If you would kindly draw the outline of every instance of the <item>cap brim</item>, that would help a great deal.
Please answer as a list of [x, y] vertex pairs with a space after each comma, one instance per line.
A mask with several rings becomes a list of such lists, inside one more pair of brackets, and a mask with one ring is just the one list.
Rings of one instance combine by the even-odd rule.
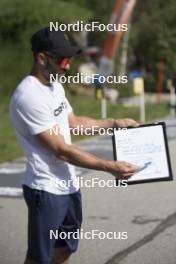
[[59, 50], [55, 50], [51, 51], [55, 56], [59, 56], [64, 58], [65, 56], [65, 58], [72, 57], [76, 55], [81, 53], [82, 51], [83, 50], [79, 47], [67, 46], [69, 47], [63, 47], [62, 49], [60, 48]]

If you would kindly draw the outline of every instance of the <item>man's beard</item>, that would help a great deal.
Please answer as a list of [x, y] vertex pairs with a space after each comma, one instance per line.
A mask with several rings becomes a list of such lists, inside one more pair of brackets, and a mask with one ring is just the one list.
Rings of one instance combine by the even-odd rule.
[[49, 60], [48, 59], [45, 67], [44, 70], [44, 75], [48, 82], [50, 79], [50, 75], [51, 73], [53, 77], [59, 76], [58, 77], [62, 76], [66, 74], [67, 70], [60, 69], [58, 66], [54, 66], [50, 64]]

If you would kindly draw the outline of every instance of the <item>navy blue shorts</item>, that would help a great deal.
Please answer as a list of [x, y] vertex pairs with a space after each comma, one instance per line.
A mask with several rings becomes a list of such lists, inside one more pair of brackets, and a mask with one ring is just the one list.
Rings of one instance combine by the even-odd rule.
[[[81, 226], [82, 220], [82, 216], [81, 195], [80, 191], [72, 194], [66, 195], [57, 195], [44, 191], [40, 190], [32, 189], [25, 185], [23, 185], [23, 190], [24, 198], [28, 207], [28, 244], [27, 257], [32, 259], [42, 264], [47, 264], [51, 263], [51, 260], [54, 253], [54, 248], [63, 247], [67, 247], [70, 253], [76, 252], [78, 245], [79, 239], [70, 237], [65, 235], [72, 232], [79, 232]], [[65, 234], [62, 236], [58, 234]]]

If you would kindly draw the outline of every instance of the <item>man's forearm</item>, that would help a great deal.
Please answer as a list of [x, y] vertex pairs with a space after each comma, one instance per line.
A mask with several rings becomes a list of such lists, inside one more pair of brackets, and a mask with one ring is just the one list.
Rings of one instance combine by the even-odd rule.
[[93, 132], [98, 133], [101, 128], [107, 129], [110, 128], [121, 128], [134, 127], [138, 127], [139, 125], [139, 123], [134, 120], [129, 118], [119, 119], [114, 119], [110, 118], [106, 119], [94, 119], [87, 117], [80, 116], [76, 116], [76, 118], [74, 118], [74, 122], [72, 122], [71, 126], [72, 128], [77, 127], [81, 129], [83, 128], [83, 131], [85, 131], [88, 129], [91, 131], [95, 131]]
[[70, 145], [66, 145], [66, 146], [65, 150], [63, 150], [61, 155], [61, 151], [58, 151], [57, 157], [62, 160], [70, 163], [71, 164], [85, 168], [96, 170], [104, 171], [110, 173], [116, 177], [118, 179], [127, 179], [132, 176], [136, 171], [137, 173], [137, 166], [121, 161], [115, 162], [116, 161], [104, 160], [99, 158], [80, 149], [74, 146]]
[[79, 117], [77, 117], [76, 120], [74, 127], [80, 127], [82, 126], [84, 130], [87, 129], [93, 130], [91, 129], [96, 128], [98, 134], [98, 129], [101, 128], [105, 128], [105, 129], [109, 128], [113, 128], [115, 123], [115, 120], [111, 118], [105, 119], [95, 119], [87, 117], [81, 116]]
[[59, 149], [58, 153], [56, 155], [58, 158], [71, 164], [77, 166], [90, 169], [96, 170], [107, 171], [108, 173], [109, 168], [109, 164], [111, 161], [101, 159], [91, 154], [72, 145], [67, 145], [67, 146], [61, 153]]

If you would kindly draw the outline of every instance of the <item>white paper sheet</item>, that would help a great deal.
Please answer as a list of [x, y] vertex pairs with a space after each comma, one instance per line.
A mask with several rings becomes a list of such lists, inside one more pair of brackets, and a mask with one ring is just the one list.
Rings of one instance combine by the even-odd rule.
[[144, 169], [135, 174], [129, 181], [151, 180], [154, 179], [165, 178], [169, 176], [169, 172], [166, 152], [164, 138], [163, 129], [161, 125], [155, 126], [149, 126], [130, 129], [124, 130], [117, 130], [115, 133], [115, 140], [116, 152], [117, 160], [129, 162], [138, 166], [142, 167], [148, 163], [148, 166]]

